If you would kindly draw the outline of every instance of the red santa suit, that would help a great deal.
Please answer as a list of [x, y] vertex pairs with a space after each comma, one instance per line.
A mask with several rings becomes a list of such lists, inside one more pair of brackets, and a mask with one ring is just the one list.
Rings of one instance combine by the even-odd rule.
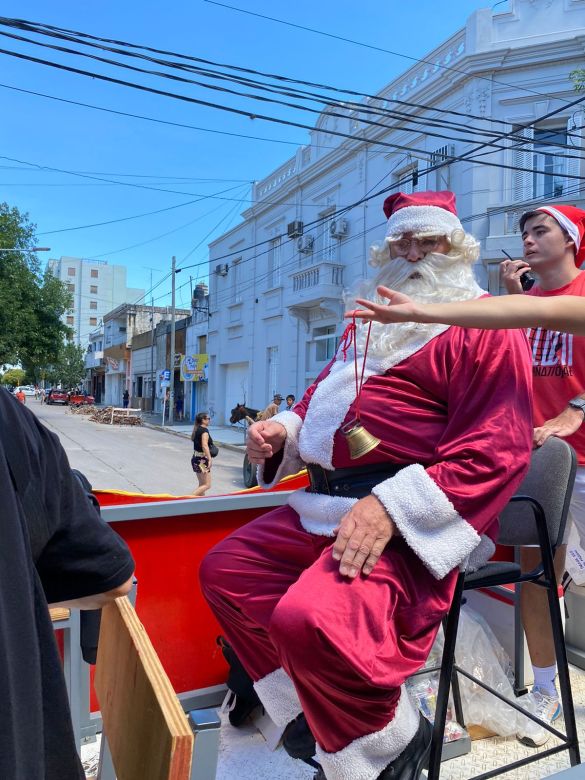
[[284, 448], [258, 471], [265, 487], [313, 462], [328, 470], [383, 463], [405, 465], [394, 477], [384, 479], [372, 489], [398, 528], [369, 577], [343, 578], [330, 552], [337, 525], [356, 499], [298, 491], [290, 496], [288, 505], [266, 514], [230, 536], [211, 551], [201, 566], [202, 588], [228, 638], [253, 680], [266, 711], [282, 727], [303, 710], [318, 744], [317, 755], [329, 780], [373, 780], [407, 746], [418, 728], [418, 714], [403, 686], [406, 678], [424, 664], [442, 618], [448, 611], [459, 566], [479, 566], [491, 556], [498, 527], [497, 516], [518, 486], [529, 465], [532, 438], [531, 367], [526, 337], [521, 331], [484, 331], [439, 325], [414, 326], [409, 341], [389, 358], [367, 358], [359, 412], [364, 427], [382, 442], [358, 461], [351, 461], [341, 427], [355, 418], [355, 374], [351, 349], [345, 360], [341, 350], [291, 411], [283, 411], [273, 418], [288, 431]]

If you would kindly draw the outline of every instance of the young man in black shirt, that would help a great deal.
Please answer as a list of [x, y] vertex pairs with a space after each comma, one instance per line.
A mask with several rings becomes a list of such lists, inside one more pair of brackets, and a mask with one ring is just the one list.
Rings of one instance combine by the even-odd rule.
[[84, 609], [95, 609], [128, 592], [131, 586], [134, 563], [126, 545], [101, 518], [70, 469], [66, 455], [57, 438], [5, 390], [0, 389], [0, 547], [0, 733], [0, 777], [9, 780], [80, 780], [84, 775], [75, 747], [62, 669], [47, 604], [56, 604]]

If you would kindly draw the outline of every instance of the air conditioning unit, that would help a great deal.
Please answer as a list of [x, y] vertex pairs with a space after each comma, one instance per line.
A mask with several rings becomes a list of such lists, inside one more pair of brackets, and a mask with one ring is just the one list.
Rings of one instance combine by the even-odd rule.
[[289, 238], [293, 239], [303, 235], [303, 231], [304, 227], [303, 222], [299, 220], [295, 220], [287, 225], [287, 234]]
[[347, 235], [349, 226], [347, 220], [339, 218], [331, 221], [329, 227], [330, 235], [335, 238], [342, 238]]
[[314, 241], [314, 237], [309, 234], [308, 235], [299, 237], [297, 241], [297, 245], [298, 251], [304, 254], [309, 254], [313, 252]]
[[215, 271], [216, 275], [224, 277], [227, 276], [228, 270], [228, 264], [218, 264], [215, 269]]

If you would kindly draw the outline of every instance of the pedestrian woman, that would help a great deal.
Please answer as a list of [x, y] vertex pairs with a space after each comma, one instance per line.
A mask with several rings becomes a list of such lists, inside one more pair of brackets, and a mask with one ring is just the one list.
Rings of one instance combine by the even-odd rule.
[[191, 436], [194, 447], [194, 453], [191, 460], [192, 467], [198, 479], [198, 486], [193, 492], [193, 496], [203, 496], [211, 486], [211, 459], [210, 446], [214, 444], [208, 430], [210, 418], [207, 413], [200, 412], [196, 416], [195, 424]]

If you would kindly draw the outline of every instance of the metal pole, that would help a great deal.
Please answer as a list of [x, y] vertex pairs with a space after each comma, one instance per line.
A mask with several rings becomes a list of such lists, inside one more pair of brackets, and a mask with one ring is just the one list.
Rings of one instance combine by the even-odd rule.
[[[152, 296], [151, 301], [151, 361], [150, 359], [151, 366], [150, 370], [151, 376], [151, 413], [154, 413], [155, 407], [155, 386], [154, 363], [154, 335], [155, 331], [154, 320], [154, 299]], [[151, 282], [151, 290], [152, 288], [152, 280]]]
[[175, 290], [176, 284], [175, 280], [176, 274], [176, 257], [172, 256], [172, 290], [171, 313], [171, 327], [170, 350], [170, 383], [169, 406], [169, 425], [173, 425], [174, 421], [174, 373], [175, 351], [175, 319], [176, 315], [175, 308]]

